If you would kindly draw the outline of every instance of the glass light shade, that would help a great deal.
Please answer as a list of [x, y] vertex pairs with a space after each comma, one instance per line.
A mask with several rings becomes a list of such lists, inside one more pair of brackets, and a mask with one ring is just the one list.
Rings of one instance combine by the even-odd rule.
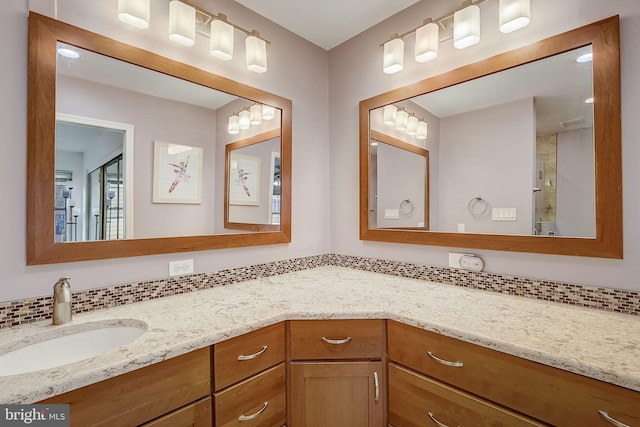
[[263, 73], [267, 71], [267, 61], [266, 42], [263, 40], [255, 36], [248, 36], [245, 40], [246, 55], [247, 69], [257, 73]]
[[219, 19], [212, 19], [210, 26], [210, 54], [215, 57], [222, 60], [231, 60], [233, 57], [234, 35], [234, 27], [230, 24]]
[[118, 17], [121, 22], [131, 25], [137, 28], [144, 29], [149, 28], [150, 12], [150, 0], [118, 0]]
[[267, 105], [262, 105], [262, 119], [265, 120], [271, 120], [275, 118], [275, 112], [276, 114], [275, 107], [274, 107]]
[[454, 13], [453, 43], [455, 48], [459, 49], [463, 49], [476, 44], [480, 42], [480, 8], [476, 5], [471, 5]]
[[403, 70], [404, 56], [404, 41], [398, 37], [387, 42], [383, 46], [383, 72], [387, 74], [393, 74]]
[[250, 120], [250, 111], [247, 109], [243, 110], [239, 113], [239, 127], [241, 130], [245, 130], [250, 128], [251, 121]]
[[439, 38], [439, 29], [436, 23], [430, 22], [416, 30], [415, 56], [415, 60], [421, 64], [436, 58], [438, 54]]
[[185, 46], [193, 46], [195, 42], [196, 20], [196, 9], [193, 7], [178, 0], [171, 0], [169, 4], [169, 38], [170, 40]]
[[253, 125], [260, 125], [262, 122], [262, 106], [258, 104], [253, 104], [250, 108], [250, 124]]
[[407, 129], [408, 117], [408, 113], [404, 110], [398, 110], [396, 114], [396, 121], [395, 126], [397, 130], [404, 131]]
[[428, 130], [428, 126], [427, 122], [420, 120], [417, 125], [416, 136], [417, 139], [423, 140], [427, 139]]
[[408, 117], [407, 122], [407, 127], [406, 132], [407, 134], [412, 136], [416, 135], [417, 131], [417, 127], [419, 120], [416, 116], [412, 115]]
[[233, 115], [229, 117], [228, 126], [228, 133], [231, 134], [238, 134], [240, 130], [239, 125], [239, 116], [234, 114], [235, 115]]
[[396, 120], [396, 114], [398, 110], [396, 106], [394, 105], [386, 105], [383, 109], [383, 120], [385, 125], [390, 126], [395, 126]]
[[509, 33], [527, 26], [530, 21], [530, 0], [500, 0], [499, 5], [499, 19], [500, 31], [503, 33]]

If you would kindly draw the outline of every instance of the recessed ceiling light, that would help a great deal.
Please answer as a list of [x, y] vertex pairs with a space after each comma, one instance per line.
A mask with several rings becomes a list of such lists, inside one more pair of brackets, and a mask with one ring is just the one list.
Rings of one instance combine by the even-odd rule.
[[586, 104], [590, 104], [594, 103], [594, 98], [592, 97], [585, 99], [585, 101], [584, 101]]
[[592, 52], [590, 52], [579, 56], [576, 60], [576, 62], [581, 63], [585, 63], [592, 62], [592, 58], [593, 56]]
[[67, 48], [59, 48], [57, 51], [58, 54], [64, 57], [71, 59], [76, 59], [80, 57], [80, 54], [74, 50]]

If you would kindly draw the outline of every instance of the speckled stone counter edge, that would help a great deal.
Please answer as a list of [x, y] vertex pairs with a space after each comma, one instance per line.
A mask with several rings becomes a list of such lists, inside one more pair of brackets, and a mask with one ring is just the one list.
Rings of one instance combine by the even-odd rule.
[[[145, 301], [265, 277], [330, 265], [447, 284], [560, 303], [640, 316], [640, 292], [583, 285], [490, 273], [480, 273], [456, 269], [336, 254], [320, 255], [279, 261], [206, 273], [118, 285], [110, 287], [73, 292], [74, 313], [87, 312], [131, 303]], [[42, 296], [13, 301], [0, 302], [0, 328], [49, 319], [52, 315], [52, 296]]]

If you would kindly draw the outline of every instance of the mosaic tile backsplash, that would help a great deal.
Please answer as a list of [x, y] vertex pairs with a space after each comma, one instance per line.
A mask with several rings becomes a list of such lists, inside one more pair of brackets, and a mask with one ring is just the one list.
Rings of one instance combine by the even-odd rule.
[[[199, 290], [328, 265], [338, 266], [415, 279], [449, 284], [518, 296], [636, 315], [640, 315], [640, 292], [634, 291], [596, 287], [490, 273], [468, 271], [443, 267], [427, 266], [409, 263], [335, 254], [325, 254], [206, 273], [119, 285], [112, 287], [73, 292], [73, 309], [75, 313], [85, 312]], [[52, 318], [52, 295], [0, 303], [0, 328], [14, 326], [25, 323]]]

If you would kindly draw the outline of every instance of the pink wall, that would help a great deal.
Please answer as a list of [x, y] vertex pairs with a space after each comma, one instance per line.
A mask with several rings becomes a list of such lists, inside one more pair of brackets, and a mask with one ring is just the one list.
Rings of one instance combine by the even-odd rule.
[[634, 219], [640, 217], [640, 198], [636, 183], [640, 181], [640, 171], [635, 165], [640, 158], [640, 145], [636, 144], [640, 130], [640, 123], [636, 118], [640, 112], [640, 100], [636, 78], [640, 71], [640, 56], [637, 52], [636, 43], [640, 38], [640, 3], [636, 0], [620, 0], [613, 2], [597, 0], [567, 0], [560, 2], [531, 0], [532, 21], [528, 27], [510, 34], [501, 34], [498, 29], [498, 1], [488, 1], [481, 6], [482, 31], [480, 44], [461, 51], [454, 49], [449, 41], [440, 45], [440, 57], [431, 63], [419, 64], [410, 59], [413, 43], [411, 36], [405, 40], [405, 70], [392, 76], [382, 73], [382, 44], [392, 33], [400, 33], [416, 27], [426, 18], [443, 16], [459, 3], [444, 0], [424, 0], [330, 51], [330, 146], [332, 216], [331, 223], [332, 249], [335, 253], [373, 257], [440, 266], [448, 265], [448, 252], [466, 250], [442, 247], [380, 243], [359, 241], [358, 180], [358, 123], [358, 102], [379, 94], [450, 70], [616, 14], [621, 16], [623, 174], [625, 260], [616, 260], [469, 249], [485, 258], [485, 271], [490, 272], [629, 289], [640, 289], [636, 266], [640, 260], [640, 226]]

